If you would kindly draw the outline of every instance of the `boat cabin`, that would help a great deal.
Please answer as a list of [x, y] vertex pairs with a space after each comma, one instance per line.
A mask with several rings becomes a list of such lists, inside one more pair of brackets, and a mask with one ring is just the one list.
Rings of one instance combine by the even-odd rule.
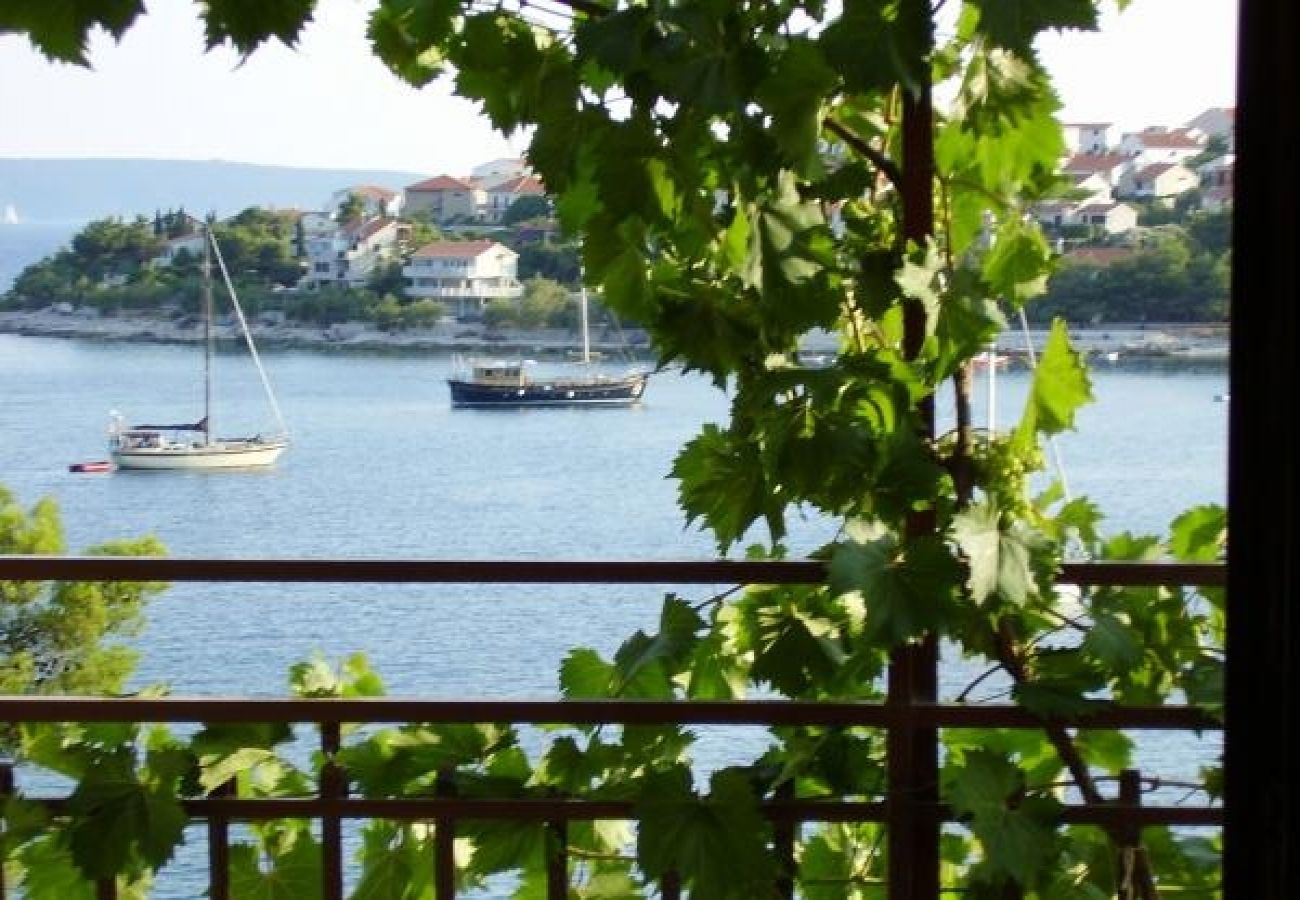
[[475, 364], [472, 368], [472, 378], [477, 383], [503, 385], [522, 385], [525, 381], [522, 363], [494, 362], [483, 364]]

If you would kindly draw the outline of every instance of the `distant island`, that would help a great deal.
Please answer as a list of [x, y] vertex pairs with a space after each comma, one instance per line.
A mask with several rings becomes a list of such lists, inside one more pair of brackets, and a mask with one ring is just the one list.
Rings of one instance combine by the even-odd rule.
[[250, 206], [313, 209], [341, 185], [359, 183], [380, 185], [398, 190], [424, 176], [417, 173], [390, 170], [302, 168], [219, 161], [90, 158], [64, 159], [0, 158], [0, 213], [12, 209], [14, 219], [27, 223], [85, 222], [106, 217], [132, 217], [143, 211], [181, 207], [202, 215], [213, 213], [222, 219]]

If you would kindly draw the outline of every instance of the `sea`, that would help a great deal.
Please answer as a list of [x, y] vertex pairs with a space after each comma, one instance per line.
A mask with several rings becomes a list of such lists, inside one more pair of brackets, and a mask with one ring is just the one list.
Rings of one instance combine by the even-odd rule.
[[[71, 474], [68, 464], [105, 458], [105, 428], [112, 410], [131, 418], [195, 420], [202, 401], [202, 361], [194, 347], [0, 335], [0, 481], [27, 505], [52, 496], [60, 509], [70, 553], [121, 537], [155, 534], [174, 556], [228, 557], [595, 560], [712, 558], [718, 553], [709, 536], [685, 522], [670, 472], [676, 452], [707, 423], [727, 420], [728, 394], [703, 377], [670, 369], [654, 375], [640, 407], [605, 409], [451, 410], [445, 380], [453, 363], [446, 354], [265, 349], [264, 361], [292, 435], [292, 446], [273, 470], [255, 472]], [[667, 586], [426, 586], [177, 584], [151, 603], [144, 632], [133, 640], [141, 655], [134, 686], [161, 684], [180, 695], [283, 695], [290, 665], [319, 653], [332, 661], [365, 652], [393, 696], [553, 698], [560, 660], [574, 646], [589, 646], [608, 656], [636, 629], [653, 631]], [[1190, 505], [1225, 502], [1228, 382], [1222, 364], [1141, 365], [1122, 361], [1093, 368], [1094, 402], [1080, 412], [1076, 429], [1060, 437], [1055, 453], [1072, 495], [1089, 497], [1105, 511], [1108, 532], [1158, 533]], [[215, 428], [225, 435], [267, 429], [272, 419], [247, 357], [227, 350], [216, 359]], [[1215, 736], [1162, 735], [1144, 755], [1144, 768], [1169, 777], [1188, 776], [1218, 751]], [[1013, 369], [995, 374], [997, 427], [1011, 427], [1024, 401], [1030, 375]], [[807, 554], [834, 534], [831, 522], [795, 511], [788, 543], [791, 555]], [[713, 737], [699, 753], [714, 764], [762, 739]], [[943, 692], [954, 697], [974, 674], [956, 659], [945, 667]], [[192, 895], [201, 854], [170, 889], [160, 882], [159, 897]], [[988, 387], [981, 373], [973, 396], [975, 423], [988, 426]], [[11, 226], [0, 229], [0, 264], [14, 271]], [[58, 246], [55, 235], [30, 233], [23, 252]], [[691, 601], [710, 597], [721, 585], [676, 588]]]

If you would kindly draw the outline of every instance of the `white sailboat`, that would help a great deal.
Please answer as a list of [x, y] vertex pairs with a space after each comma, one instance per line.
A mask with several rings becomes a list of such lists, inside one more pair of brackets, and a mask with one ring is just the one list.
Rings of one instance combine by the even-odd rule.
[[[200, 470], [267, 467], [273, 465], [288, 446], [287, 428], [259, 356], [217, 243], [210, 229], [205, 226], [204, 256], [202, 265], [204, 289], [204, 416], [195, 423], [154, 425], [150, 424], [128, 425], [120, 414], [112, 413], [109, 429], [109, 453], [117, 467], [123, 469], [176, 470]], [[279, 430], [275, 434], [244, 437], [214, 437], [212, 392], [213, 312], [211, 260], [215, 256], [235, 314]]]
[[0, 213], [0, 224], [20, 224], [21, 220], [15, 205], [11, 203], [5, 205]]

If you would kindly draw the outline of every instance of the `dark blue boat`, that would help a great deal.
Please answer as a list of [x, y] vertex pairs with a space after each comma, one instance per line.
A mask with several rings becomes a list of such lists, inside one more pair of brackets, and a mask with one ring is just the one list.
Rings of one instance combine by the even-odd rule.
[[467, 377], [448, 378], [452, 407], [481, 407], [620, 406], [638, 404], [644, 393], [648, 377], [645, 373], [634, 372], [619, 376], [595, 375], [584, 377], [533, 378], [525, 373], [522, 363], [514, 362], [475, 363]]

